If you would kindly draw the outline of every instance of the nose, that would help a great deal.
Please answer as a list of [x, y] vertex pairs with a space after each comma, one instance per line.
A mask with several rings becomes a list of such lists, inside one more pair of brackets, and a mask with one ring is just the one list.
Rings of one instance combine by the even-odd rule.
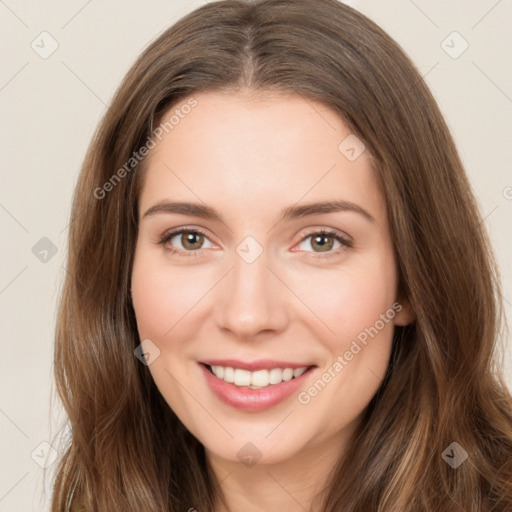
[[216, 315], [219, 328], [230, 332], [237, 338], [245, 340], [252, 340], [274, 336], [286, 328], [289, 315], [289, 308], [286, 303], [290, 299], [288, 290], [276, 275], [277, 273], [271, 266], [265, 250], [255, 261], [249, 263], [236, 253], [234, 255], [232, 268], [219, 287]]

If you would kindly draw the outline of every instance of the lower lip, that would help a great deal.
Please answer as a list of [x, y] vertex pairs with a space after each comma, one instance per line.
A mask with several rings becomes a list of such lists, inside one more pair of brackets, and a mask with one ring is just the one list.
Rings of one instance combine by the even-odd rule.
[[204, 364], [199, 364], [202, 370], [208, 384], [215, 395], [226, 404], [244, 411], [261, 411], [269, 408], [283, 401], [299, 389], [315, 367], [311, 367], [299, 377], [260, 389], [252, 389], [244, 387], [239, 387], [232, 383], [228, 383], [212, 374]]

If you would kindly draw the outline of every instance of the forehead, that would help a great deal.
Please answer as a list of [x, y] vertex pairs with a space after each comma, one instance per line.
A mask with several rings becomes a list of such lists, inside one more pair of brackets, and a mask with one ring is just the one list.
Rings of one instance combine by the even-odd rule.
[[155, 201], [168, 199], [204, 201], [224, 210], [230, 207], [249, 211], [249, 208], [271, 210], [302, 201], [345, 199], [356, 202], [373, 203], [374, 214], [383, 205], [370, 153], [366, 148], [357, 159], [347, 158], [346, 140], [360, 152], [353, 134], [337, 113], [324, 104], [298, 95], [278, 93], [267, 94], [210, 92], [194, 95], [195, 107], [180, 110], [187, 100], [173, 106], [163, 117], [163, 123], [175, 112], [179, 120], [157, 143], [146, 161], [146, 174], [140, 200], [142, 212]]

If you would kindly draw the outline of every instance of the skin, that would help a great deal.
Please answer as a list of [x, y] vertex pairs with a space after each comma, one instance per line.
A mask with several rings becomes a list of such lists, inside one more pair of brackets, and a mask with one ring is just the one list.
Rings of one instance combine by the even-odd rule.
[[[340, 117], [325, 105], [294, 95], [273, 93], [262, 96], [247, 91], [235, 93], [212, 92], [195, 95], [198, 104], [152, 149], [139, 202], [139, 229], [132, 276], [132, 296], [141, 340], [149, 339], [161, 352], [148, 367], [161, 394], [191, 433], [201, 441], [231, 511], [313, 510], [313, 499], [346, 446], [362, 414], [384, 378], [390, 354], [394, 325], [405, 325], [414, 318], [408, 302], [397, 296], [397, 271], [384, 200], [367, 148], [355, 161], [349, 161], [337, 146], [351, 133]], [[266, 358], [317, 365], [299, 391], [306, 390], [346, 352], [357, 335], [377, 321], [397, 300], [403, 307], [308, 404], [298, 403], [297, 394], [262, 412], [242, 411], [220, 401], [208, 387], [197, 361], [213, 358], [231, 358], [249, 361]], [[291, 205], [338, 199], [348, 200], [367, 210], [374, 222], [353, 211], [324, 213], [279, 222], [280, 211]], [[176, 213], [160, 213], [143, 217], [148, 208], [163, 200], [188, 201], [212, 206], [223, 216], [224, 223]], [[208, 234], [187, 244], [186, 234], [174, 236], [167, 244], [186, 254], [180, 258], [158, 243], [159, 237], [173, 228], [201, 228]], [[249, 234], [261, 245], [263, 253], [250, 265], [235, 250]], [[320, 228], [331, 228], [352, 240], [353, 247], [345, 247], [328, 235], [326, 249], [313, 242]], [[262, 455], [256, 466], [245, 466], [236, 455], [247, 442], [253, 443]]]

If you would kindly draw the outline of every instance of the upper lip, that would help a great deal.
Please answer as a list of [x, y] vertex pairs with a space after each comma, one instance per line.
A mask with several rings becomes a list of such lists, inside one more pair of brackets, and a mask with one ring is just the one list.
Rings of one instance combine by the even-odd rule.
[[243, 361], [232, 359], [209, 359], [200, 361], [201, 363], [212, 366], [216, 366], [229, 367], [253, 371], [264, 369], [282, 368], [280, 369], [290, 368], [294, 369], [313, 366], [311, 363], [297, 363], [286, 361], [281, 361], [265, 359], [250, 361]]

